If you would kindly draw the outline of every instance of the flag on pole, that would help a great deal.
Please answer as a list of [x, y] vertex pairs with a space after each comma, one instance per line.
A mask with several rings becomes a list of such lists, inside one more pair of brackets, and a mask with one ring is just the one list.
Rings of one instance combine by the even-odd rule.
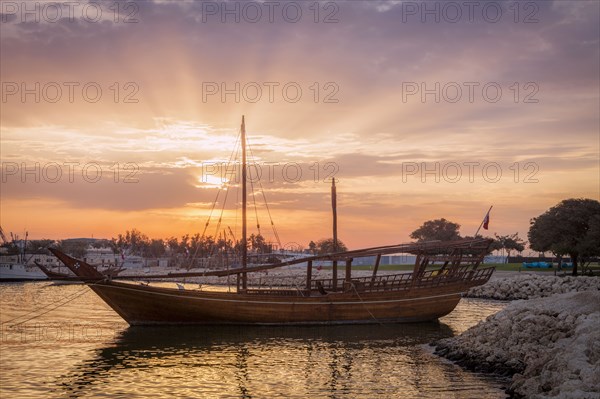
[[485, 217], [483, 223], [483, 228], [486, 230], [488, 230], [490, 218], [489, 217], [489, 210]]
[[490, 218], [489, 217], [490, 212], [493, 206], [490, 206], [490, 207], [484, 218], [481, 223], [474, 236], [477, 237], [481, 228], [483, 227], [486, 230], [488, 230]]

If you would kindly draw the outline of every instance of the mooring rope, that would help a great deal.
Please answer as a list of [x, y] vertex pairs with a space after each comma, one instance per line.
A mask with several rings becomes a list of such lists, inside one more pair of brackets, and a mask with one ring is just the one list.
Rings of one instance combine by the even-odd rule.
[[51, 303], [42, 307], [26, 313], [4, 322], [1, 324], [6, 324], [10, 323], [14, 321], [38, 312], [51, 306], [57, 303], [59, 304], [53, 307], [46, 311], [39, 314], [33, 316], [25, 320], [15, 324], [10, 325], [10, 328], [13, 328], [22, 324], [26, 322], [40, 317], [60, 307], [65, 305], [75, 299], [83, 295], [87, 290], [87, 286], [80, 290], [68, 296], [57, 301]]
[[356, 294], [367, 311], [370, 315], [379, 325], [383, 325], [372, 313], [366, 305], [362, 298], [356, 289], [355, 284], [351, 283], [351, 285], [354, 290]]

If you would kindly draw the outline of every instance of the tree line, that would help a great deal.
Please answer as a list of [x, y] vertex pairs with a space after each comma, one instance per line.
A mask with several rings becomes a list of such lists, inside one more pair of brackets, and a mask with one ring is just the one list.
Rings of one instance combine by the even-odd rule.
[[[418, 241], [429, 241], [433, 240], [444, 241], [450, 241], [465, 238], [474, 238], [469, 236], [462, 237], [459, 231], [460, 225], [456, 223], [449, 221], [444, 218], [427, 221], [421, 226], [410, 234], [410, 237]], [[526, 242], [521, 238], [518, 233], [506, 235], [499, 235], [494, 232], [494, 240], [490, 247], [490, 251], [499, 250], [506, 250], [509, 257], [512, 251], [522, 252], [525, 248]]]
[[[158, 258], [166, 256], [175, 257], [194, 257], [203, 258], [218, 255], [228, 254], [233, 255], [241, 254], [242, 245], [241, 241], [225, 235], [215, 238], [211, 236], [202, 236], [198, 233], [193, 235], [185, 234], [179, 238], [174, 236], [164, 239], [160, 238], [156, 239], [149, 237], [137, 229], [133, 228], [110, 239], [93, 239], [83, 238], [67, 239], [55, 241], [50, 239], [30, 240], [25, 243], [25, 253], [34, 254], [49, 254], [47, 248], [52, 246], [77, 258], [84, 258], [90, 247], [96, 249], [109, 248], [115, 256], [140, 256], [150, 258]], [[247, 247], [253, 254], [270, 254], [276, 252], [274, 245], [266, 240], [261, 234], [251, 234], [247, 239]], [[322, 254], [334, 252], [333, 239], [321, 239], [316, 242], [312, 241], [308, 244], [308, 254]], [[15, 243], [8, 243], [3, 246], [8, 249], [7, 254], [17, 254], [24, 249]], [[337, 251], [346, 251], [347, 247], [342, 241], [338, 240], [337, 245]]]
[[[592, 199], [567, 199], [552, 207], [542, 214], [531, 219], [528, 233], [529, 247], [533, 250], [541, 252], [550, 252], [557, 257], [569, 256], [573, 264], [573, 275], [577, 275], [579, 265], [588, 262], [590, 258], [600, 256], [600, 202]], [[52, 245], [76, 257], [84, 257], [88, 248], [110, 248], [115, 255], [135, 255], [152, 258], [167, 256], [200, 258], [226, 254], [237, 255], [241, 253], [242, 243], [231, 234], [218, 237], [185, 234], [179, 238], [174, 236], [164, 239], [153, 239], [134, 228], [111, 239], [69, 239], [57, 241], [46, 239], [27, 241], [24, 249], [28, 253], [48, 253], [46, 248]], [[462, 238], [459, 231], [461, 225], [442, 218], [426, 221], [409, 235], [416, 241], [438, 240], [448, 241]], [[515, 233], [506, 235], [495, 235], [489, 251], [504, 249], [509, 257], [512, 251], [523, 252], [527, 243]], [[304, 252], [315, 255], [347, 250], [346, 245], [339, 239], [335, 248], [331, 238], [324, 238], [316, 242], [311, 240]], [[267, 242], [261, 234], [250, 234], [247, 245], [251, 252], [257, 254], [270, 254], [275, 252], [274, 244]], [[8, 254], [16, 254], [23, 251], [23, 245], [12, 242], [2, 244]]]
[[[589, 263], [591, 258], [600, 256], [600, 202], [592, 199], [567, 199], [552, 207], [542, 214], [530, 220], [530, 228], [528, 232], [529, 247], [533, 250], [540, 252], [550, 252], [556, 257], [560, 259], [564, 256], [569, 256], [573, 265], [573, 275], [578, 275], [578, 265]], [[461, 238], [459, 231], [460, 225], [442, 218], [428, 221], [411, 233], [410, 237], [419, 241], [437, 240], [444, 241], [453, 240]], [[519, 252], [523, 251], [527, 242], [520, 238], [518, 233], [506, 235], [496, 235], [489, 251], [506, 249], [508, 257], [513, 250]]]

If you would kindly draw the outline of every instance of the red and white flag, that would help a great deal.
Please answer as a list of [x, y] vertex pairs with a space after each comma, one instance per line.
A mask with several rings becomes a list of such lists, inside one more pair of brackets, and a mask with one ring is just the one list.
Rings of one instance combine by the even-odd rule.
[[489, 226], [490, 218], [490, 212], [493, 207], [494, 206], [490, 206], [490, 207], [484, 218], [481, 223], [475, 234], [475, 237], [477, 237], [481, 228], [483, 227], [486, 230], [488, 230]]
[[486, 230], [488, 230], [490, 218], [489, 217], [489, 210], [485, 217], [483, 221], [483, 228]]

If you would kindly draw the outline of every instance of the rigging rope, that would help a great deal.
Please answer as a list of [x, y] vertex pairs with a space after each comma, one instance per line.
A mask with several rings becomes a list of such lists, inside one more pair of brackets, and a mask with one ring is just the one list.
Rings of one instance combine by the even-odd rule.
[[[263, 188], [260, 179], [258, 179], [258, 183], [264, 200], [265, 206], [267, 211], [274, 235], [280, 248], [282, 248], [281, 241], [280, 239], [274, 223], [272, 217], [266, 196]], [[249, 150], [252, 158], [254, 159], [254, 156], [251, 145], [248, 145]]]
[[[256, 220], [257, 225], [258, 235], [261, 235], [260, 226], [256, 202], [256, 196], [254, 190], [254, 183], [252, 177], [249, 173], [250, 177], [250, 181], [251, 191]], [[252, 161], [253, 160], [255, 160], [254, 154], [252, 153], [252, 149], [249, 141], [247, 137], [246, 140], [247, 146], [250, 151]], [[258, 181], [260, 181], [260, 177], [258, 174], [258, 169], [255, 168], [255, 169], [257, 173]], [[248, 173], [250, 170], [248, 167]]]
[[[218, 201], [218, 199], [223, 188], [220, 185], [207, 220], [202, 234], [199, 240], [201, 240], [205, 237], [206, 231], [209, 225], [215, 208]], [[237, 154], [236, 150], [239, 139], [240, 141], [241, 131], [235, 142], [227, 164], [228, 165], [234, 157], [234, 151], [236, 155]], [[190, 265], [192, 264], [197, 255], [200, 245], [197, 245], [193, 255], [190, 260]]]
[[251, 178], [250, 182], [251, 184], [251, 190], [253, 201], [254, 208], [256, 220], [257, 225], [258, 235], [261, 235], [260, 226], [256, 202], [256, 196], [254, 190], [254, 185]]
[[[230, 190], [227, 189], [223, 203], [219, 217], [219, 220], [215, 232], [215, 239], [216, 239], [220, 230], [221, 225], [224, 212], [227, 202], [228, 195]], [[236, 141], [235, 155], [233, 151], [229, 160], [226, 166], [225, 172], [225, 176], [227, 176], [227, 171], [229, 170], [229, 166], [235, 158], [236, 159], [239, 152], [237, 149], [237, 145], [238, 141], [242, 142], [241, 141], [241, 130], [239, 140], [237, 140]], [[215, 248], [213, 247], [211, 250], [210, 255], [213, 256]], [[230, 186], [229, 180], [226, 185]]]
[[[190, 267], [197, 256], [200, 248], [200, 242], [206, 237], [206, 233], [215, 212], [217, 203], [220, 197], [221, 191], [225, 189], [225, 195], [223, 199], [223, 203], [216, 226], [215, 233], [215, 242], [217, 242], [219, 233], [222, 225], [224, 212], [229, 194], [229, 189], [233, 186], [232, 181], [227, 179], [230, 166], [233, 162], [237, 158], [241, 148], [241, 127], [228, 161], [225, 168], [225, 185], [219, 187], [201, 236], [198, 242], [194, 253], [190, 259]], [[278, 246], [282, 248], [281, 241], [273, 220], [261, 180], [259, 176], [257, 180], [268, 215], [272, 230]], [[254, 182], [251, 175], [250, 186], [256, 220], [256, 225], [259, 235], [262, 235], [258, 213], [258, 207], [256, 201], [256, 194], [254, 188]], [[237, 185], [236, 196], [236, 215], [234, 228], [237, 230], [237, 219], [239, 204], [239, 185]], [[256, 159], [247, 138], [246, 140], [246, 145], [249, 150], [250, 159]], [[210, 250], [209, 255], [213, 255], [218, 246], [214, 245]], [[231, 232], [233, 237], [235, 243], [235, 235]], [[225, 230], [225, 242], [227, 235]]]
[[75, 299], [81, 296], [87, 292], [87, 285], [80, 290], [66, 297], [50, 303], [42, 307], [29, 312], [4, 322], [1, 324], [6, 324], [10, 323], [14, 321], [38, 312], [51, 306], [58, 303], [58, 305], [46, 311], [39, 314], [33, 316], [18, 323], [10, 325], [10, 328], [21, 325], [28, 321], [38, 318], [60, 307], [65, 305]]

